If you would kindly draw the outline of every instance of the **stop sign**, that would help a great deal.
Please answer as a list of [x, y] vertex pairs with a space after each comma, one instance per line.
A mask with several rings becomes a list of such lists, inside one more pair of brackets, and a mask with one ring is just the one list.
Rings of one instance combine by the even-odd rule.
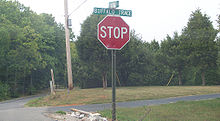
[[128, 24], [120, 17], [118, 16], [107, 16], [96, 26], [98, 27], [97, 32], [98, 40], [108, 49], [112, 49], [119, 50], [123, 48], [128, 42], [130, 38], [130, 33]]

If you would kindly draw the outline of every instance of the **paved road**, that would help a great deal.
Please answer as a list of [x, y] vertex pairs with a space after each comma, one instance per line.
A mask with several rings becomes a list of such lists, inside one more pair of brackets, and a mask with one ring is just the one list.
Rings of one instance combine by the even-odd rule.
[[38, 97], [45, 96], [43, 95], [37, 95], [39, 96], [34, 96], [23, 98], [16, 99], [2, 102], [0, 102], [0, 121], [53, 121], [53, 120], [43, 115], [48, 111], [48, 108], [44, 107], [38, 108], [28, 108], [24, 107], [24, 104], [28, 102], [30, 100]]
[[[208, 95], [187, 96], [182, 97], [166, 98], [162, 99], [148, 100], [135, 101], [127, 102], [120, 102], [116, 104], [118, 108], [119, 107], [138, 107], [142, 106], [155, 105], [164, 104], [173, 103], [179, 101], [187, 101], [200, 100], [209, 99], [220, 98], [220, 94], [210, 94]], [[87, 105], [75, 106], [57, 107], [52, 107], [48, 108], [48, 111], [57, 111], [61, 110], [64, 111], [68, 111], [71, 109], [69, 108], [74, 108], [86, 111], [90, 111], [93, 112], [107, 109], [111, 109], [111, 103], [106, 103], [108, 104], [93, 104]]]
[[[77, 106], [57, 107], [46, 107], [34, 108], [30, 108], [24, 107], [24, 104], [28, 101], [35, 98], [40, 97], [38, 96], [33, 96], [35, 97], [22, 98], [8, 101], [2, 102], [0, 102], [0, 121], [53, 121], [53, 120], [45, 116], [45, 113], [50, 112], [54, 112], [62, 110], [63, 111], [70, 111], [70, 108], [75, 108], [87, 111], [91, 111], [92, 112], [111, 108], [111, 104], [110, 103], [106, 104], [97, 104], [85, 105]], [[171, 98], [160, 99], [150, 100], [135, 101], [127, 102], [121, 102], [117, 103], [117, 107], [134, 107], [150, 105], [155, 105], [162, 104], [173, 103], [179, 101], [183, 101], [198, 100], [207, 99], [220, 98], [220, 94], [210, 94], [210, 95], [190, 96], [181, 97]], [[44, 95], [39, 95], [42, 96]]]

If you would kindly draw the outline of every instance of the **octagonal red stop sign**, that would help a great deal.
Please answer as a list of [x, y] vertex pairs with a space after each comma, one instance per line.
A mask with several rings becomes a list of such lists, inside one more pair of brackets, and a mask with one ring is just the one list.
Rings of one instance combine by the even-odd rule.
[[97, 32], [98, 40], [108, 49], [112, 49], [119, 50], [123, 48], [128, 42], [130, 39], [130, 33], [128, 24], [120, 17], [118, 16], [106, 16], [97, 26]]

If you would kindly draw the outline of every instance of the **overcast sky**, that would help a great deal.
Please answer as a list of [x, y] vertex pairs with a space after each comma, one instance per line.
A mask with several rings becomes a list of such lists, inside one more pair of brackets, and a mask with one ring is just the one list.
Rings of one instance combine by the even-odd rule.
[[[167, 34], [172, 35], [176, 31], [180, 33], [184, 26], [186, 26], [191, 13], [200, 7], [201, 11], [211, 17], [211, 21], [212, 21], [215, 28], [217, 28], [217, 15], [220, 14], [220, 0], [119, 0], [119, 9], [132, 10], [132, 17], [122, 17], [136, 33], [141, 35], [143, 40], [149, 42], [153, 40], [160, 41], [164, 39]], [[93, 12], [93, 8], [96, 7], [107, 8], [109, 3], [116, 0], [68, 0], [69, 13], [72, 20], [72, 25], [73, 23], [72, 29], [75, 34], [79, 36], [80, 30], [80, 24]], [[47, 13], [52, 14], [55, 18], [57, 22], [64, 23], [64, 0], [17, 0], [26, 6], [31, 8], [31, 9], [39, 14], [42, 13]], [[80, 4], [81, 6], [79, 9], [75, 10]]]

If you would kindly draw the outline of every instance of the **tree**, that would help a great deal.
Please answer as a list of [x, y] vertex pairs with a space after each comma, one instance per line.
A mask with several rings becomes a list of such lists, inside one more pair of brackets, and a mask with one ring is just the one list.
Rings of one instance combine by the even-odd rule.
[[54, 17], [49, 14], [37, 14], [17, 1], [13, 1], [1, 0], [0, 3], [0, 45], [1, 43], [0, 50], [0, 81], [4, 84], [9, 85], [10, 89], [11, 96], [15, 97], [20, 93], [31, 94], [33, 90], [42, 89], [48, 87], [48, 82], [50, 78], [50, 69], [53, 68], [55, 73], [55, 77], [60, 84], [64, 84], [62, 80], [65, 80], [64, 76], [65, 62], [65, 39], [64, 28], [62, 24], [56, 23]]
[[207, 70], [211, 68], [216, 66], [217, 54], [217, 49], [215, 40], [217, 32], [214, 28], [210, 19], [206, 14], [202, 14], [200, 9], [197, 9], [196, 11], [192, 13], [190, 17], [186, 27], [183, 29], [182, 38], [182, 47], [183, 47], [186, 54], [189, 58], [190, 63], [197, 68], [200, 72], [201, 73], [202, 85], [206, 85], [206, 81], [205, 77]]
[[[39, 49], [38, 46], [37, 41], [39, 41], [39, 35], [35, 33], [35, 31], [28, 26], [26, 27], [24, 27], [22, 32], [21, 34], [22, 36], [16, 40], [11, 42], [16, 43], [14, 47], [16, 48], [10, 50], [8, 53], [9, 59], [11, 63], [10, 65], [11, 69], [15, 69], [17, 74], [20, 74], [16, 76], [20, 79], [23, 78], [23, 82], [19, 82], [23, 84], [23, 91], [24, 93], [25, 84], [27, 84], [29, 83], [30, 93], [32, 93], [32, 89], [33, 87], [32, 82], [33, 82], [32, 78], [31, 73], [35, 70], [41, 65], [40, 63], [42, 59], [40, 54], [38, 50]], [[25, 80], [28, 76], [29, 80]], [[15, 88], [16, 86], [16, 85], [17, 81], [15, 84]]]
[[[220, 30], [220, 15], [218, 15], [218, 21], [217, 19], [218, 27], [218, 32], [217, 41], [218, 55], [217, 63], [218, 67], [218, 72], [217, 72], [219, 76], [220, 74], [220, 34], [219, 36]], [[215, 84], [220, 84], [220, 81], [219, 81]]]
[[[7, 65], [8, 67], [8, 61], [7, 56], [8, 58], [7, 52], [9, 51], [10, 47], [10, 41], [9, 41], [11, 37], [11, 32], [17, 33], [16, 32], [16, 27], [11, 24], [10, 21], [7, 20], [4, 16], [0, 16], [0, 44], [1, 45], [0, 48], [0, 80], [3, 81], [3, 80], [6, 81], [8, 80], [8, 70]], [[16, 36], [16, 35], [17, 34], [13, 35]]]
[[146, 59], [144, 48], [145, 48], [144, 45], [139, 37], [135, 32], [136, 31], [132, 31], [130, 34], [130, 40], [124, 48], [117, 53], [117, 70], [121, 83], [123, 86], [140, 85], [145, 81], [144, 76], [146, 65], [145, 59]]
[[145, 44], [138, 35], [138, 34], [135, 33], [135, 31], [131, 31], [130, 36], [130, 40], [126, 46], [121, 50], [117, 53], [117, 71], [122, 85], [125, 86], [134, 86], [153, 85], [158, 84], [157, 80], [155, 80], [155, 77], [157, 77], [155, 71], [155, 59], [154, 52], [150, 50], [158, 51], [157, 50], [159, 49], [159, 45], [156, 41], [151, 43], [152, 47], [149, 47], [148, 44]]
[[97, 36], [97, 25], [104, 17], [105, 16], [90, 15], [83, 23], [81, 26], [81, 32], [76, 42], [76, 46], [79, 58], [87, 67], [92, 72], [89, 72], [89, 75], [95, 75], [95, 77], [90, 76], [90, 79], [86, 79], [90, 81], [85, 82], [87, 83], [87, 84], [83, 86], [96, 87], [101, 85], [100, 81], [102, 77], [103, 85], [107, 85], [105, 83], [107, 83], [107, 74], [109, 70], [110, 60], [111, 54], [109, 50], [105, 50], [107, 49], [98, 41]]
[[79, 58], [78, 53], [77, 51], [75, 42], [71, 41], [70, 44], [71, 54], [72, 70], [73, 76], [73, 80], [75, 80], [75, 85], [82, 88], [85, 87], [84, 83], [86, 75], [87, 72], [84, 65], [82, 63]]
[[186, 63], [186, 58], [183, 53], [180, 47], [181, 46], [180, 43], [180, 37], [177, 32], [174, 33], [174, 37], [172, 39], [168, 34], [165, 40], [161, 42], [161, 49], [162, 53], [166, 56], [166, 65], [168, 65], [171, 71], [175, 72], [175, 70], [178, 74], [179, 85], [182, 85], [182, 72], [184, 67]]
[[[110, 72], [111, 59], [111, 51], [107, 50], [97, 39], [97, 23], [103, 19], [103, 16], [91, 15], [85, 20], [81, 26], [81, 32], [76, 43], [77, 52], [82, 65], [81, 68], [85, 70], [81, 73], [84, 75], [84, 79], [80, 78], [81, 80], [80, 82], [83, 88], [94, 87], [101, 86], [101, 77], [103, 81], [103, 87], [105, 87], [106, 83], [107, 76]], [[117, 73], [120, 81], [122, 85], [150, 85], [153, 80], [150, 74], [152, 72], [153, 66], [152, 54], [148, 48], [147, 49], [145, 45], [141, 39], [136, 35], [134, 31], [131, 31], [130, 42], [121, 50], [117, 52]], [[157, 43], [157, 48], [160, 45]]]
[[218, 25], [218, 32], [220, 32], [220, 15], [218, 15], [218, 21], [217, 19]]

